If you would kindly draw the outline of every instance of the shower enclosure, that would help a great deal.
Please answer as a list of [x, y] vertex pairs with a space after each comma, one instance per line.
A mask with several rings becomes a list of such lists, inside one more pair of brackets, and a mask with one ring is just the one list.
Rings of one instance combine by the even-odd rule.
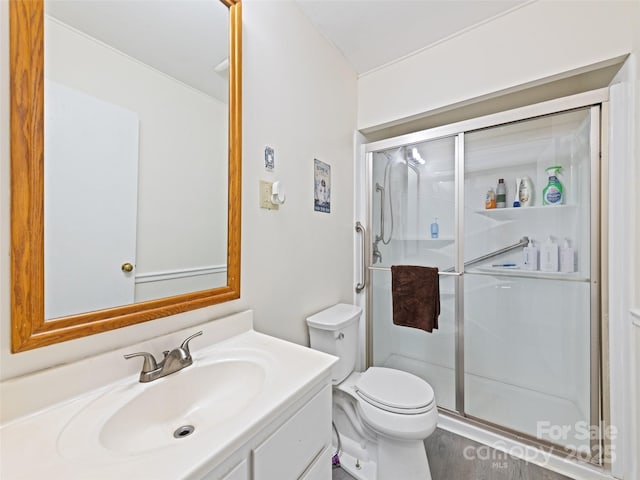
[[[602, 92], [590, 93], [427, 130], [365, 145], [368, 218], [364, 252], [367, 312], [367, 364], [409, 371], [432, 384], [439, 409], [542, 446], [557, 447], [591, 463], [602, 463], [599, 426], [602, 419], [601, 336], [600, 217], [601, 160], [600, 151]], [[437, 266], [439, 270], [441, 310], [438, 329], [431, 333], [392, 324], [391, 265]], [[568, 272], [528, 270], [523, 263], [523, 249], [529, 239], [537, 248], [549, 239], [562, 248], [566, 242], [575, 252]], [[547, 186], [550, 166], [560, 166], [565, 200], [559, 205], [543, 205], [543, 188]], [[488, 190], [495, 189], [500, 178], [506, 183], [506, 208], [484, 208]], [[514, 206], [517, 179], [529, 178], [529, 206]]]

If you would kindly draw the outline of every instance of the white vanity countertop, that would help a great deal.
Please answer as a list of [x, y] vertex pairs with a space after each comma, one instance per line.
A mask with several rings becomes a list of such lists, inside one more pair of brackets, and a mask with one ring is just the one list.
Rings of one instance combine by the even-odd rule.
[[[98, 439], [99, 421], [94, 425], [89, 421], [85, 430], [76, 426], [70, 431], [71, 420], [82, 414], [84, 407], [95, 406], [104, 395], [119, 390], [123, 391], [148, 388], [155, 383], [139, 384], [138, 373], [130, 374], [79, 394], [77, 384], [71, 397], [57, 392], [58, 402], [35, 411], [22, 411], [16, 407], [12, 415], [6, 412], [13, 407], [3, 407], [3, 423], [0, 427], [0, 478], [13, 480], [42, 478], [53, 479], [108, 479], [121, 478], [144, 479], [175, 479], [197, 477], [213, 469], [251, 437], [266, 427], [271, 421], [313, 390], [322, 379], [328, 376], [335, 357], [256, 332], [251, 329], [251, 312], [243, 312], [238, 324], [224, 334], [216, 330], [216, 321], [223, 330], [227, 319], [215, 321], [148, 342], [112, 352], [68, 366], [59, 367], [33, 376], [8, 381], [2, 386], [3, 402], [16, 402], [31, 395], [41, 395], [35, 390], [38, 383], [46, 389], [54, 382], [66, 377], [59, 389], [64, 391], [64, 384], [69, 384], [69, 373], [76, 373], [81, 384], [101, 376], [98, 367], [106, 361], [121, 362], [129, 372], [131, 368], [121, 354], [144, 350], [157, 354], [170, 341], [178, 345], [177, 338], [185, 337], [200, 329], [205, 330], [200, 339], [208, 337], [216, 342], [205, 347], [195, 340], [190, 344], [195, 364], [158, 381], [170, 381], [172, 377], [212, 361], [238, 358], [255, 353], [266, 368], [264, 383], [258, 395], [238, 413], [208, 428], [198, 429], [189, 437], [178, 439], [169, 445], [134, 454], [105, 448]], [[81, 373], [83, 362], [91, 374]], [[135, 361], [135, 366], [140, 367], [141, 362]], [[230, 338], [220, 338], [230, 334]]]

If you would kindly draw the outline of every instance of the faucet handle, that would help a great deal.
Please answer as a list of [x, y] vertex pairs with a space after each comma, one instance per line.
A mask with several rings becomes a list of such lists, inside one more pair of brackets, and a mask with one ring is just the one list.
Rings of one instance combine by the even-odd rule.
[[158, 367], [155, 358], [152, 354], [145, 352], [137, 352], [133, 353], [124, 355], [124, 359], [129, 359], [135, 357], [140, 356], [144, 357], [144, 361], [141, 373], [146, 373], [157, 369]]
[[186, 339], [183, 342], [180, 347], [182, 349], [189, 355], [190, 355], [189, 347], [188, 345], [189, 341], [198, 336], [202, 335], [204, 331], [200, 331], [190, 336]]

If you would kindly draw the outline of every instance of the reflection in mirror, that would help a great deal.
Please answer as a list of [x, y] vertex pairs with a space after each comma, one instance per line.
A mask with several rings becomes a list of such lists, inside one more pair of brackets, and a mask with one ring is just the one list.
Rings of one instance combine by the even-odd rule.
[[228, 53], [228, 8], [217, 0], [114, 1], [110, 0], [45, 0], [45, 97], [44, 191], [45, 239], [45, 320], [226, 285]]
[[72, 0], [22, 0], [9, 2], [11, 87], [11, 204], [12, 352], [24, 351], [235, 299], [240, 297], [241, 121], [241, 5], [239, 0]]

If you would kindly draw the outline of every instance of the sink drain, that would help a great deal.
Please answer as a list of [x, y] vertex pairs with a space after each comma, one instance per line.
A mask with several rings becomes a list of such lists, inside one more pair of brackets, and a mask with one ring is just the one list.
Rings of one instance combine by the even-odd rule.
[[185, 425], [178, 428], [174, 431], [173, 436], [178, 439], [186, 437], [190, 435], [194, 432], [195, 428], [194, 426], [190, 425]]

